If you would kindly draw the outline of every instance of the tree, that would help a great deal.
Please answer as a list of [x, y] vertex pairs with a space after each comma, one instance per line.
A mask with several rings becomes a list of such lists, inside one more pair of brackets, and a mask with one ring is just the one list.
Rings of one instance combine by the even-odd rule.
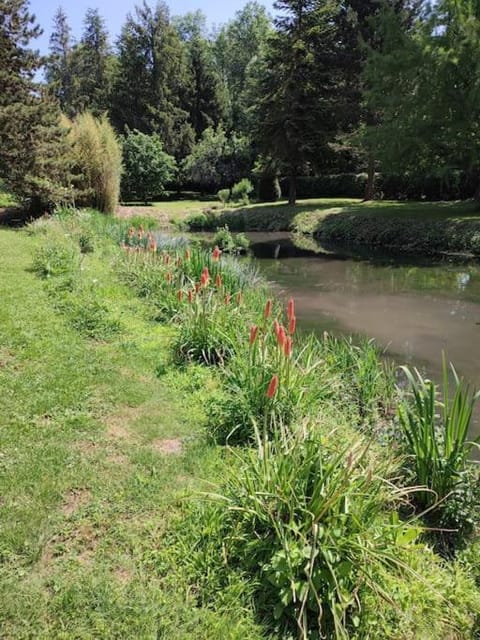
[[53, 29], [50, 37], [49, 44], [50, 53], [45, 65], [46, 79], [59, 103], [63, 112], [70, 114], [72, 109], [72, 96], [74, 83], [72, 65], [72, 45], [71, 30], [69, 25], [67, 16], [60, 6], [54, 16], [53, 23]]
[[338, 64], [336, 56], [337, 34], [335, 23], [338, 7], [334, 1], [322, 2], [318, 0], [278, 0], [274, 6], [281, 14], [275, 21], [276, 33], [269, 38], [265, 51], [258, 65], [255, 113], [256, 135], [262, 153], [273, 158], [289, 178], [289, 204], [296, 204], [296, 177], [303, 174], [312, 166], [321, 163], [323, 157], [331, 152], [328, 145], [337, 132], [336, 104], [338, 93]]
[[109, 38], [104, 19], [100, 15], [98, 9], [88, 9], [85, 16], [83, 34], [79, 43], [74, 49], [72, 63], [77, 84], [75, 88], [75, 109], [77, 113], [87, 109], [91, 111], [94, 115], [99, 116], [107, 111], [110, 105], [110, 98], [112, 87], [114, 62], [109, 42]]
[[174, 179], [176, 171], [176, 163], [173, 157], [164, 152], [162, 142], [157, 134], [147, 135], [137, 131], [127, 131], [123, 144], [124, 173], [122, 179], [122, 193], [128, 197], [137, 197], [146, 203], [152, 196], [163, 194], [166, 184]]
[[247, 133], [248, 129], [246, 113], [250, 103], [246, 94], [247, 70], [250, 63], [257, 58], [271, 28], [271, 22], [264, 6], [254, 1], [249, 1], [244, 8], [236, 13], [235, 18], [222, 28], [218, 33], [215, 40], [215, 53], [219, 70], [227, 92], [229, 109], [227, 128], [241, 133]]
[[386, 6], [380, 17], [379, 27], [384, 35], [381, 50], [370, 50], [365, 72], [368, 89], [366, 96], [369, 105], [380, 113], [379, 125], [367, 129], [366, 136], [368, 141], [376, 151], [384, 169], [394, 172], [442, 172], [446, 175], [454, 169], [460, 169], [475, 175], [480, 184], [480, 103], [478, 99], [480, 87], [480, 10], [478, 3], [441, 0], [433, 5], [407, 31], [403, 28], [400, 16]]
[[33, 79], [40, 66], [41, 62], [37, 53], [28, 48], [30, 41], [41, 34], [41, 30], [29, 12], [27, 0], [0, 0], [0, 177], [17, 196], [28, 199], [32, 209], [38, 210], [52, 202], [59, 201], [67, 196], [68, 167], [67, 148], [64, 131], [60, 125], [60, 114], [57, 103], [48, 97], [39, 85]]
[[185, 160], [183, 166], [183, 172], [185, 176], [206, 190], [216, 191], [222, 187], [232, 187], [236, 182], [250, 173], [253, 161], [249, 139], [235, 135], [228, 137], [223, 128], [219, 127], [216, 131], [211, 128], [206, 129], [190, 155]]
[[122, 132], [125, 126], [148, 134], [158, 133], [165, 146], [166, 151], [178, 159], [186, 156], [191, 149], [194, 139], [193, 131], [188, 121], [188, 87], [189, 79], [187, 54], [184, 46], [176, 30], [171, 24], [168, 7], [160, 1], [153, 10], [144, 2], [142, 6], [135, 8], [135, 15], [128, 15], [117, 44], [118, 50], [118, 67], [112, 105], [112, 118], [118, 130]]

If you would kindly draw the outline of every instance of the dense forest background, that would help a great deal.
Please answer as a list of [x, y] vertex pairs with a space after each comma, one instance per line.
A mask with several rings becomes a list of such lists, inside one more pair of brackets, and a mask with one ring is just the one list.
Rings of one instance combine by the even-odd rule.
[[[421, 0], [276, 0], [274, 18], [257, 2], [248, 2], [229, 23], [211, 30], [201, 11], [173, 17], [165, 3], [135, 5], [114, 42], [110, 40], [105, 20], [94, 7], [86, 12], [81, 39], [74, 41], [66, 12], [59, 7], [51, 31], [49, 56], [41, 58], [29, 48], [39, 32], [23, 0], [1, 0], [0, 124], [5, 123], [0, 154], [0, 176], [15, 187], [27, 172], [35, 183], [57, 182], [67, 169], [59, 167], [62, 144], [56, 118], [60, 112], [70, 120], [87, 111], [96, 117], [106, 117], [121, 138], [130, 141], [130, 157], [144, 155], [146, 168], [154, 155], [168, 189], [214, 192], [248, 178], [254, 181], [260, 200], [278, 199], [280, 185], [292, 204], [298, 196], [332, 195], [438, 199], [476, 196], [479, 174], [480, 4], [469, 0], [441, 0], [433, 5]], [[122, 186], [124, 197], [141, 197], [134, 187], [143, 180], [139, 173], [127, 175]], [[45, 82], [35, 82], [43, 68]], [[31, 149], [31, 157], [26, 161], [24, 149]]]

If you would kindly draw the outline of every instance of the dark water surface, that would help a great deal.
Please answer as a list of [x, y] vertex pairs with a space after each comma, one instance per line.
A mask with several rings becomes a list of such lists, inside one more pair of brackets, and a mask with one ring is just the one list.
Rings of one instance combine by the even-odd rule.
[[438, 378], [443, 349], [458, 371], [480, 389], [480, 263], [460, 263], [450, 260], [361, 259], [319, 254], [295, 249], [287, 234], [249, 234], [256, 261], [262, 273], [284, 293], [295, 297], [299, 326], [320, 332], [326, 330], [342, 334], [359, 334], [373, 338], [399, 364], [407, 362]]

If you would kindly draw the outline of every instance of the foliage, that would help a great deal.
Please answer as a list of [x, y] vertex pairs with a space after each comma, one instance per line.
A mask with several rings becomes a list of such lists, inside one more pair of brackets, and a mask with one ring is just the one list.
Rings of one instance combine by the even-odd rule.
[[185, 161], [183, 167], [183, 172], [187, 178], [203, 188], [214, 190], [223, 187], [232, 185], [251, 169], [251, 150], [249, 140], [245, 137], [241, 137], [235, 134], [228, 136], [223, 128], [219, 127], [218, 129], [208, 128], [204, 131], [201, 138]]
[[249, 197], [254, 189], [252, 184], [249, 179], [245, 178], [233, 185], [231, 192], [233, 201], [241, 202], [241, 203], [246, 205], [249, 204]]
[[222, 189], [218, 191], [217, 195], [224, 207], [229, 202], [230, 198], [230, 189]]
[[122, 176], [122, 192], [126, 198], [135, 196], [146, 203], [153, 195], [162, 195], [165, 190], [165, 185], [174, 179], [176, 168], [175, 159], [164, 152], [162, 143], [157, 133], [150, 136], [137, 131], [127, 131], [123, 143], [123, 158], [124, 170]]
[[60, 124], [60, 113], [57, 105], [48, 95], [44, 88], [34, 82], [34, 76], [42, 64], [38, 54], [28, 47], [30, 41], [40, 36], [41, 30], [29, 12], [27, 0], [1, 0], [0, 10], [0, 176], [12, 193], [29, 203], [31, 209], [36, 212], [68, 198], [69, 163], [65, 133]]
[[[459, 378], [452, 365], [453, 393], [449, 389], [449, 372], [444, 357], [443, 364], [443, 387], [441, 399], [438, 398], [438, 390], [433, 381], [424, 379], [418, 370], [411, 371], [408, 367], [401, 367], [407, 379], [412, 398], [410, 402], [405, 400], [399, 407], [399, 417], [405, 440], [405, 445], [414, 474], [413, 483], [420, 487], [414, 498], [419, 511], [427, 510], [427, 520], [437, 527], [453, 528], [460, 540], [472, 534], [478, 514], [479, 477], [472, 478], [469, 472], [469, 459], [475, 444], [468, 439], [474, 407], [480, 394], [471, 390], [464, 380]], [[448, 549], [449, 531], [439, 532]]]
[[88, 112], [84, 112], [76, 117], [70, 125], [69, 137], [72, 147], [72, 155], [77, 174], [76, 185], [79, 192], [79, 200], [106, 213], [113, 213], [118, 203], [122, 168], [122, 156], [120, 143], [106, 117], [97, 120]]
[[219, 247], [223, 253], [237, 254], [245, 252], [249, 247], [250, 243], [247, 237], [243, 234], [232, 234], [226, 224], [225, 227], [217, 229], [213, 239], [212, 244]]
[[37, 249], [33, 259], [33, 270], [41, 277], [46, 278], [69, 275], [78, 270], [80, 262], [80, 253], [77, 247], [66, 241], [62, 241], [58, 238], [50, 239]]

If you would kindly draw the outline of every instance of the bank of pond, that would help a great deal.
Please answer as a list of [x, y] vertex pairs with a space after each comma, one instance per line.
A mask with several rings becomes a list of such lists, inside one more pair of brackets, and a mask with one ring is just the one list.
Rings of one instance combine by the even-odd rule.
[[414, 366], [395, 367], [372, 340], [337, 335], [330, 329], [309, 333], [301, 297], [283, 294], [267, 282], [278, 264], [274, 256], [263, 276], [254, 263], [228, 255], [218, 246], [203, 248], [183, 238], [157, 234], [148, 221], [110, 221], [93, 212], [61, 212], [50, 220], [33, 223], [26, 231], [39, 238], [33, 265], [58, 312], [92, 340], [107, 340], [122, 331], [122, 319], [94, 287], [85, 287], [84, 268], [92, 254], [110, 262], [112, 277], [143, 301], [150, 323], [171, 326], [168, 360], [157, 363], [157, 375], [186, 370], [192, 381], [192, 395], [202, 399], [202, 430], [193, 438], [203, 440], [217, 454], [219, 473], [211, 490], [187, 496], [173, 521], [167, 552], [171, 562], [182, 575], [197, 604], [216, 610], [226, 604], [252, 611], [259, 628], [251, 637], [306, 638], [474, 638], [478, 634], [480, 607], [478, 542], [480, 484], [471, 429], [478, 395], [438, 350], [441, 376], [435, 383]]

